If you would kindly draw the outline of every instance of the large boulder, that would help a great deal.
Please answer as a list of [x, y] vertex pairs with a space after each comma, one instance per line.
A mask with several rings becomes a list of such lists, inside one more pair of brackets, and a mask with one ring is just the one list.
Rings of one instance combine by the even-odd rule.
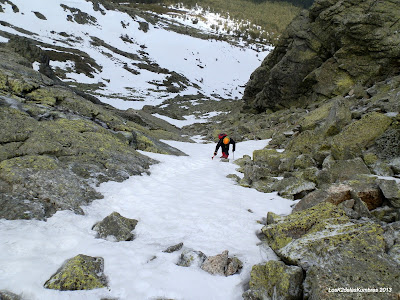
[[[306, 273], [304, 284], [304, 297], [310, 299], [353, 299], [351, 294], [343, 293], [337, 293], [334, 289], [339, 287], [345, 289], [359, 288], [366, 289], [373, 287], [379, 290], [390, 287], [391, 291], [384, 295], [393, 298], [400, 287], [400, 270], [397, 259], [396, 236], [395, 231], [391, 226], [389, 230], [384, 228], [379, 224], [367, 219], [351, 220], [340, 206], [348, 200], [337, 206], [328, 202], [323, 202], [302, 211], [293, 213], [287, 217], [278, 219], [275, 223], [263, 227], [262, 231], [265, 235], [268, 244], [284, 262], [301, 267]], [[363, 294], [370, 299], [381, 299], [381, 294], [373, 291]], [[360, 291], [353, 295], [361, 295]]]
[[351, 187], [347, 185], [341, 184], [330, 185], [328, 189], [319, 189], [312, 192], [307, 195], [299, 201], [293, 209], [293, 212], [301, 211], [312, 207], [322, 202], [329, 202], [333, 204], [337, 205], [343, 202], [352, 198], [351, 193]]
[[304, 11], [290, 24], [272, 53], [263, 61], [260, 67], [253, 72], [246, 86], [243, 98], [248, 109], [252, 109], [260, 112], [268, 108], [277, 109], [293, 106], [304, 106], [314, 101], [346, 95], [357, 85], [369, 85], [396, 73], [400, 64], [398, 59], [400, 38], [397, 33], [400, 29], [398, 18], [400, 8], [397, 1], [353, 0], [316, 0], [308, 12]]
[[71, 290], [89, 290], [99, 288], [107, 287], [107, 279], [104, 273], [104, 260], [100, 257], [93, 257], [80, 254], [66, 261], [48, 281], [44, 285], [45, 288], [64, 291]]
[[301, 237], [307, 233], [316, 232], [320, 231], [328, 224], [334, 224], [338, 225], [347, 223], [349, 220], [344, 211], [336, 206], [328, 202], [323, 202], [303, 211], [294, 213], [288, 216], [277, 223], [268, 225], [263, 227], [262, 230], [270, 247], [275, 251], [279, 250], [291, 242]]
[[263, 264], [253, 266], [250, 276], [250, 280], [249, 285], [250, 289], [243, 294], [243, 298], [247, 300], [266, 299], [276, 299], [289, 300], [302, 299], [303, 292], [302, 289], [302, 283], [304, 278], [302, 268], [295, 266], [287, 266], [281, 261], [269, 261]]

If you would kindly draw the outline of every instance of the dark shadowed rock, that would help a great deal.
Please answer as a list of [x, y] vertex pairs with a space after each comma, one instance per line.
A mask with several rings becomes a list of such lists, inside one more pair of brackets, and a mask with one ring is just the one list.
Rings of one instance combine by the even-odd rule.
[[348, 94], [352, 89], [354, 94], [356, 84], [360, 85], [369, 84], [383, 79], [387, 76], [395, 74], [399, 66], [398, 56], [399, 56], [398, 46], [400, 39], [397, 33], [400, 29], [400, 24], [398, 20], [400, 9], [397, 1], [351, 0], [339, 1], [317, 0], [308, 12], [304, 11], [290, 24], [272, 53], [264, 60], [259, 68], [254, 71], [247, 84], [243, 98], [248, 108], [263, 112], [267, 108], [278, 109], [293, 106], [303, 106], [317, 100], [326, 99]]
[[400, 208], [400, 189], [398, 183], [397, 184], [395, 180], [378, 180], [379, 187], [383, 194], [385, 198], [389, 200], [390, 203], [393, 207]]

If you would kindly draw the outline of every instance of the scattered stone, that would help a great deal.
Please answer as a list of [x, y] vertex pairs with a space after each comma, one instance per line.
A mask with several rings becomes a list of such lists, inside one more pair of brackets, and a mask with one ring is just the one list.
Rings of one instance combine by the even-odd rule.
[[225, 270], [228, 264], [228, 251], [226, 250], [221, 254], [219, 254], [215, 256], [210, 256], [205, 260], [201, 266], [201, 270], [202, 269], [207, 272], [214, 275], [225, 275]]
[[3, 300], [22, 300], [21, 296], [17, 295], [6, 290], [0, 290], [0, 299]]
[[168, 247], [167, 249], [162, 252], [166, 253], [172, 253], [178, 251], [183, 247], [183, 243], [181, 241], [181, 243]]
[[225, 276], [230, 276], [239, 273], [242, 268], [243, 268], [243, 262], [236, 257], [229, 258], [228, 256], [228, 263], [225, 272]]
[[180, 257], [177, 263], [178, 266], [187, 267], [193, 266], [197, 267], [201, 267], [201, 266], [206, 259], [207, 257], [203, 252], [194, 250], [192, 249], [185, 249], [180, 256]]
[[257, 265], [253, 266], [250, 276], [250, 284], [249, 282], [250, 289], [243, 294], [243, 298], [246, 300], [265, 299], [280, 299], [285, 300], [302, 299], [302, 293], [303, 271], [300, 267], [294, 266], [287, 266], [281, 261], [269, 261], [263, 265]]
[[225, 177], [232, 179], [237, 183], [239, 183], [241, 179], [238, 175], [234, 174], [229, 174]]
[[111, 241], [131, 241], [135, 238], [132, 232], [135, 228], [138, 222], [137, 220], [133, 219], [126, 218], [122, 216], [116, 212], [114, 212], [108, 216], [101, 221], [95, 224], [92, 229], [97, 232], [97, 238], [102, 238]]
[[219, 275], [228, 276], [233, 275], [237, 273], [242, 269], [243, 265], [241, 261], [237, 257], [229, 258], [227, 249], [221, 253], [215, 256], [210, 256], [205, 260], [201, 266], [201, 269], [213, 275]]
[[80, 254], [66, 261], [48, 281], [44, 285], [45, 288], [64, 291], [69, 290], [89, 290], [99, 288], [107, 287], [107, 279], [104, 273], [104, 260], [100, 257], [93, 257]]

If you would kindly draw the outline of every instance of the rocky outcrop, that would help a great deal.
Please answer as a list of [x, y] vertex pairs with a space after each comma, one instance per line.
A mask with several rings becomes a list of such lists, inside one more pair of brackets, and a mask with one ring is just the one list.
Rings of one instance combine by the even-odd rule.
[[338, 96], [343, 96], [351, 92], [361, 94], [360, 86], [370, 86], [374, 83], [380, 81], [398, 73], [400, 65], [399, 57], [400, 29], [399, 15], [400, 9], [397, 1], [393, 0], [384, 1], [366, 0], [316, 0], [309, 11], [303, 11], [289, 26], [274, 50], [252, 74], [246, 87], [243, 99], [246, 103], [246, 108], [261, 112], [269, 108], [274, 110], [294, 106], [302, 107], [319, 100], [329, 99]]
[[64, 291], [81, 290], [89, 290], [99, 288], [107, 287], [107, 279], [104, 273], [104, 260], [100, 257], [92, 257], [80, 254], [66, 261], [59, 269], [44, 285], [45, 288]]
[[[295, 212], [286, 217], [276, 218], [274, 222], [263, 227], [262, 231], [268, 244], [284, 262], [269, 262], [264, 266], [254, 266], [251, 274], [250, 289], [245, 295], [253, 295], [249, 299], [263, 299], [271, 296], [274, 291], [282, 292], [282, 275], [289, 277], [287, 269], [295, 267], [300, 269], [297, 280], [287, 280], [292, 286], [285, 285], [285, 299], [353, 299], [351, 294], [334, 292], [333, 288], [353, 289], [351, 288], [367, 289], [372, 287], [378, 290], [361, 294], [369, 299], [381, 299], [381, 292], [385, 291], [388, 300], [395, 296], [400, 287], [398, 280], [400, 276], [398, 261], [396, 259], [398, 235], [392, 227], [383, 226], [370, 219], [362, 219], [358, 221], [351, 219], [341, 207], [328, 202], [324, 202], [299, 212]], [[280, 266], [280, 272], [269, 271], [272, 265]], [[292, 296], [293, 291], [297, 291], [296, 297]], [[305, 276], [303, 282], [303, 271]]]
[[150, 165], [157, 162], [135, 151], [140, 150], [184, 156], [182, 152], [159, 141], [160, 138], [169, 139], [180, 139], [179, 129], [169, 130], [173, 126], [163, 128], [162, 121], [143, 113], [131, 110], [122, 112], [107, 105], [102, 105], [88, 97], [84, 98], [71, 89], [62, 85], [43, 74], [33, 70], [29, 54], [46, 61], [39, 48], [27, 42], [27, 46], [21, 53], [24, 57], [10, 50], [11, 46], [6, 44], [0, 48], [0, 117], [2, 121], [2, 129], [0, 135], [0, 218], [13, 219], [45, 219], [59, 210], [71, 210], [77, 213], [84, 214], [80, 206], [102, 197], [92, 186], [108, 180], [121, 181], [132, 175], [137, 175], [147, 172]]

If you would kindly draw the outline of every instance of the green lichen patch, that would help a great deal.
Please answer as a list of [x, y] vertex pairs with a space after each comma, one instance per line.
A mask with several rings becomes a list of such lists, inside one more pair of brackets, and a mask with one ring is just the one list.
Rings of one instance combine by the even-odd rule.
[[332, 108], [334, 103], [332, 101], [328, 101], [330, 102], [325, 103], [312, 111], [304, 116], [300, 121], [299, 124], [302, 128], [304, 130], [311, 130], [315, 128], [316, 126], [322, 122], [328, 117], [329, 113]]
[[39, 87], [38, 84], [34, 83], [30, 83], [20, 79], [9, 79], [9, 81], [8, 82], [12, 92], [18, 95], [22, 95], [26, 93], [28, 93], [38, 88]]
[[286, 266], [282, 261], [269, 261], [263, 265], [257, 265], [253, 266], [250, 276], [250, 290], [244, 294], [244, 299], [300, 299], [302, 292], [301, 284], [303, 280], [303, 272], [301, 268], [294, 266]]
[[324, 229], [327, 224], [343, 224], [349, 222], [349, 218], [345, 214], [343, 210], [332, 204], [327, 202], [323, 202], [303, 211], [293, 213], [276, 224], [267, 225], [262, 228], [262, 232], [264, 233], [271, 248], [276, 251], [282, 248], [294, 240], [300, 238], [305, 235]]
[[352, 157], [347, 157], [351, 152], [356, 153], [365, 148], [372, 145], [373, 142], [387, 130], [392, 122], [391, 118], [383, 114], [375, 112], [373, 112], [364, 116], [359, 120], [354, 122], [349, 125], [341, 132], [332, 139], [332, 153], [336, 159], [341, 159], [354, 158]]
[[8, 90], [8, 78], [4, 73], [0, 71], [0, 90]]
[[278, 250], [278, 254], [284, 259], [289, 262], [303, 267], [306, 269], [311, 265], [315, 265], [323, 263], [327, 258], [327, 256], [331, 257], [336, 255], [345, 256], [356, 259], [361, 253], [370, 253], [371, 255], [377, 253], [383, 253], [385, 246], [382, 226], [371, 222], [355, 223], [349, 223], [338, 225], [327, 224], [322, 230], [311, 232], [299, 239], [294, 240], [282, 248]]
[[288, 145], [286, 149], [286, 150], [295, 153], [304, 154], [308, 153], [312, 153], [320, 148], [321, 143], [322, 145], [323, 139], [323, 135], [318, 133], [314, 130], [308, 130], [302, 132], [298, 135], [289, 141]]
[[71, 290], [89, 290], [99, 288], [107, 287], [107, 280], [104, 274], [104, 260], [100, 257], [92, 257], [80, 254], [65, 262], [63, 266], [44, 284], [45, 288], [64, 291]]
[[19, 172], [29, 169], [30, 170], [56, 170], [59, 166], [55, 159], [48, 156], [28, 155], [21, 157], [17, 157], [0, 162], [0, 178], [8, 182], [18, 182], [22, 179]]
[[27, 98], [29, 102], [34, 102], [40, 104], [49, 106], [53, 106], [56, 104], [57, 100], [57, 95], [53, 92], [56, 90], [49, 88], [40, 88], [26, 95]]

